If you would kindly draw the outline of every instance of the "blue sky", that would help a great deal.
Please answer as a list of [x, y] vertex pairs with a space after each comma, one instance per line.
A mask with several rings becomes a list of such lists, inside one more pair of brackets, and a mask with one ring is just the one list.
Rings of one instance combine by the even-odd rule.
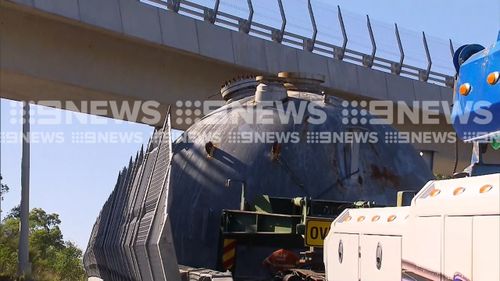
[[[66, 141], [61, 143], [34, 143], [31, 148], [31, 207], [41, 207], [50, 212], [60, 213], [65, 239], [74, 241], [83, 249], [86, 245], [91, 228], [100, 209], [113, 187], [119, 170], [150, 136], [152, 128], [144, 125], [114, 121], [106, 118], [94, 117], [91, 123], [83, 114], [66, 113], [75, 121], [61, 125], [46, 125], [34, 124], [31, 130], [35, 132], [46, 132], [64, 135]], [[320, 31], [329, 26], [328, 19], [320, 16], [326, 11], [334, 10], [338, 3], [342, 6], [348, 17], [357, 13], [361, 16], [368, 13], [373, 21], [383, 27], [390, 27], [395, 21], [404, 29], [419, 31], [425, 30], [429, 35], [444, 39], [441, 43], [446, 44], [448, 38], [465, 43], [480, 43], [486, 45], [493, 43], [500, 28], [500, 0], [443, 0], [437, 1], [411, 0], [312, 0], [321, 11], [318, 14]], [[11, 190], [2, 203], [3, 214], [19, 203], [20, 195], [21, 144], [18, 142], [10, 143], [4, 141], [1, 145], [1, 173]], [[135, 141], [92, 144], [78, 144], [71, 141], [73, 132], [94, 132], [104, 134], [134, 134]], [[4, 133], [21, 132], [21, 124], [11, 119], [12, 101], [1, 100], [1, 131]], [[297, 18], [296, 26], [301, 25], [298, 21], [302, 21], [307, 26], [308, 19], [302, 15], [305, 11], [298, 0], [283, 0], [292, 15], [290, 19]], [[328, 5], [332, 9], [320, 9]], [[223, 4], [230, 0], [222, 0]], [[256, 17], [260, 10], [256, 9]], [[306, 33], [308, 28], [302, 28]], [[411, 49], [415, 46], [406, 46]], [[94, 124], [103, 122], [107, 124]]]
[[[500, 1], [496, 0], [441, 0], [437, 1], [427, 0], [390, 0], [364, 1], [340, 0], [338, 1], [331, 1], [339, 4], [344, 8], [353, 12], [364, 14], [368, 14], [374, 19], [390, 23], [397, 22], [400, 26], [417, 31], [425, 31], [429, 34], [437, 37], [446, 39], [451, 38], [463, 43], [479, 43], [485, 45], [490, 45], [496, 40], [498, 32], [500, 28]], [[327, 0], [320, 0], [326, 3]]]

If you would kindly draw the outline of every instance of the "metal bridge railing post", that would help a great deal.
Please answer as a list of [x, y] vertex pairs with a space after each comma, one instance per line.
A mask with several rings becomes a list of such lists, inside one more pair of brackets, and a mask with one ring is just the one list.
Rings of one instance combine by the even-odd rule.
[[240, 19], [239, 24], [239, 31], [247, 34], [250, 32], [253, 19], [254, 10], [253, 7], [252, 0], [247, 0], [247, 3], [249, 11], [249, 15], [247, 19], [246, 20], [242, 19]]
[[454, 48], [453, 43], [451, 39], [449, 39], [449, 45], [452, 59], [453, 59], [455, 51]]
[[[160, 5], [174, 12], [182, 11], [184, 15], [198, 19], [202, 17], [204, 21], [214, 24], [218, 22], [223, 23], [225, 28], [237, 28], [240, 32], [268, 38], [277, 43], [287, 42], [290, 46], [310, 52], [321, 50], [321, 55], [328, 56], [333, 53], [333, 58], [339, 60], [348, 59], [350, 63], [359, 64], [369, 68], [376, 67], [384, 71], [397, 75], [405, 74], [414, 79], [426, 82], [441, 84], [453, 88], [453, 77], [443, 72], [432, 71], [432, 59], [425, 33], [423, 33], [423, 42], [427, 59], [427, 67], [419, 67], [415, 65], [404, 64], [406, 55], [397, 23], [395, 25], [395, 33], [400, 55], [399, 61], [381, 56], [377, 57], [377, 43], [370, 17], [366, 14], [366, 22], [372, 47], [370, 54], [366, 54], [361, 51], [347, 49], [349, 40], [341, 8], [337, 4], [338, 20], [343, 40], [340, 46], [317, 39], [318, 31], [312, 0], [308, 0], [308, 13], [312, 28], [311, 37], [285, 31], [287, 26], [287, 17], [283, 0], [277, 0], [281, 19], [281, 27], [275, 27], [258, 22], [253, 23], [254, 10], [252, 0], [247, 0], [248, 10], [248, 15], [247, 19], [220, 11], [219, 10], [221, 0], [214, 0], [214, 6], [210, 7], [206, 5], [194, 3], [189, 0], [140, 0], [155, 6]], [[453, 44], [450, 39], [450, 51], [453, 55], [454, 49]]]
[[426, 54], [427, 59], [428, 63], [427, 68], [426, 70], [420, 70], [419, 73], [419, 80], [424, 81], [424, 82], [428, 81], [430, 72], [432, 65], [432, 61], [429, 50], [426, 38], [425, 32], [422, 32], [423, 38], [423, 43]]
[[283, 5], [282, 0], [277, 0], [279, 5], [280, 13], [282, 21], [281, 29], [280, 30], [274, 29], [272, 31], [272, 40], [276, 42], [281, 43], [282, 42], [286, 26], [287, 20], [286, 22], [286, 17]]
[[204, 9], [204, 20], [213, 24], [215, 23], [217, 16], [219, 8], [220, 2], [220, 0], [216, 0], [215, 3], [215, 4], [213, 9], [207, 8]]
[[[448, 87], [453, 88], [455, 83], [455, 77], [453, 76], [447, 76], [445, 79], [445, 85]], [[455, 52], [455, 51], [452, 40], [450, 38], [449, 40], [449, 44], [451, 56], [452, 60], [453, 60]]]
[[373, 32], [369, 16], [367, 15], [366, 15], [368, 31], [369, 31], [370, 38], [372, 46], [372, 51], [371, 55], [363, 55], [363, 57], [362, 62], [365, 67], [367, 67], [371, 68], [373, 65], [376, 53], [377, 48], [376, 43]]
[[310, 52], [311, 52], [315, 49], [314, 48], [316, 42], [317, 32], [317, 28], [314, 13], [312, 5], [311, 0], [308, 0], [308, 9], [311, 22], [313, 30], [312, 38], [308, 39], [305, 40], [304, 45], [304, 49]]
[[179, 11], [180, 7], [180, 1], [182, 0], [167, 0], [167, 8], [172, 11], [177, 13]]
[[398, 27], [398, 26], [395, 22], [395, 33], [399, 49], [400, 53], [400, 58], [399, 63], [395, 62], [391, 63], [391, 73], [398, 75], [400, 75], [405, 56], [404, 50], [401, 39]]
[[343, 19], [341, 10], [340, 6], [337, 6], [338, 10], [338, 17], [341, 30], [343, 36], [343, 40], [342, 47], [337, 47], [336, 45], [333, 49], [334, 54], [334, 58], [335, 58], [339, 60], [343, 60], [345, 53], [347, 47], [348, 39], [345, 26]]

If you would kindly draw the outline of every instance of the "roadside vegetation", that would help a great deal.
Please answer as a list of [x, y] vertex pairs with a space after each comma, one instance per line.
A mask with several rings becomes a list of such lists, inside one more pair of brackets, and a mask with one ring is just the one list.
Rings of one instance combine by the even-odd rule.
[[[74, 244], [68, 241], [63, 241], [63, 235], [60, 229], [61, 221], [58, 214], [48, 214], [42, 209], [36, 208], [31, 210], [29, 219], [30, 223], [30, 261], [32, 264], [32, 281], [76, 281], [85, 280], [85, 274], [82, 261], [82, 251]], [[18, 247], [20, 222], [19, 207], [13, 208], [0, 224], [0, 281], [7, 280], [16, 280], [18, 259]]]

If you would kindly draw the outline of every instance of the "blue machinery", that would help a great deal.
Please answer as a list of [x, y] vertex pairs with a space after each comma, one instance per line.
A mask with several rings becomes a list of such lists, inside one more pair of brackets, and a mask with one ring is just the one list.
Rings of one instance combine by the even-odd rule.
[[480, 45], [475, 44], [462, 46], [456, 52], [454, 56], [454, 63], [458, 73], [454, 93], [454, 104], [452, 114], [453, 125], [459, 137], [467, 142], [473, 142], [474, 146], [471, 165], [466, 171], [469, 175], [474, 175], [498, 172], [500, 168], [494, 165], [486, 165], [482, 163], [482, 156], [488, 147], [488, 143], [491, 143], [492, 149], [499, 150], [500, 144], [500, 32], [497, 41], [497, 42], [487, 49]]

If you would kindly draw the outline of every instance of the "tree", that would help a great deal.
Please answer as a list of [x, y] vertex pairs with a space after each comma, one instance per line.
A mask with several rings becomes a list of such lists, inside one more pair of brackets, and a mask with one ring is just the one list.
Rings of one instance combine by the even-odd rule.
[[9, 187], [5, 184], [2, 183], [2, 179], [3, 179], [1, 175], [0, 176], [0, 222], [1, 224], [1, 218], [2, 220], [1, 216], [2, 212], [1, 202], [4, 200], [3, 195], [9, 192]]
[[[8, 191], [9, 193], [9, 189], [8, 185], [1, 183], [0, 184], [0, 192], [2, 195], [2, 201], [3, 199], [3, 194], [7, 193]], [[0, 179], [1, 181], [1, 177], [0, 175]]]
[[5, 218], [5, 220], [12, 219], [19, 219], [20, 217], [20, 205], [18, 205], [11, 209], [11, 210], [7, 215]]
[[85, 274], [84, 270], [81, 264], [82, 251], [78, 248], [71, 242], [66, 242], [63, 250], [59, 252], [56, 256], [56, 260], [55, 267], [57, 271], [60, 275], [61, 280], [80, 280]]
[[[76, 247], [73, 243], [63, 240], [63, 236], [59, 226], [61, 222], [58, 214], [48, 214], [43, 209], [35, 208], [30, 211], [29, 221], [30, 225], [30, 261], [32, 264], [32, 278], [37, 281], [64, 281], [83, 280], [85, 276], [82, 261], [82, 251]], [[0, 281], [3, 277], [14, 281], [17, 271], [17, 250], [19, 238], [19, 226], [20, 222], [19, 211], [19, 207], [15, 207], [4, 220], [4, 224], [0, 226]]]
[[17, 253], [17, 249], [19, 238], [19, 224], [16, 220], [6, 219], [4, 224], [0, 224], [0, 280], [2, 280], [2, 277], [10, 277], [14, 276], [17, 272], [17, 262], [18, 258]]

